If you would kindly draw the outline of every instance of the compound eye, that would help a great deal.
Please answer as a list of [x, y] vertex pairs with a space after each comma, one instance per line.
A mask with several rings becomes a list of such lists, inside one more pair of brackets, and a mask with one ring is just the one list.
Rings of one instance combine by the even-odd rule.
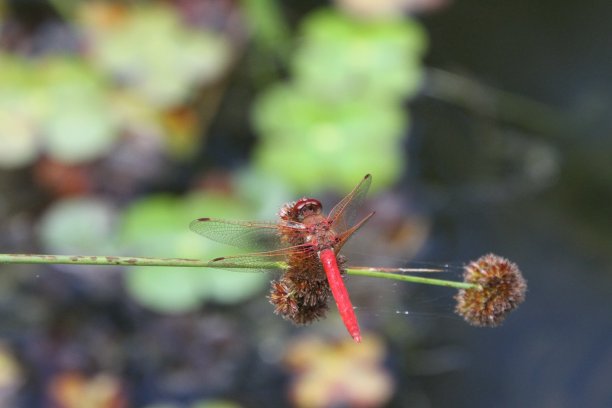
[[294, 207], [298, 214], [299, 220], [302, 221], [305, 217], [321, 213], [322, 207], [321, 203], [317, 200], [312, 198], [304, 198], [297, 201]]

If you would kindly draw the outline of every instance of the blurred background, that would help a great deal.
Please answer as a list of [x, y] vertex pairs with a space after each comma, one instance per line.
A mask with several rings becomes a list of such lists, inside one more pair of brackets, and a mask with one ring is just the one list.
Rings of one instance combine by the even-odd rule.
[[321, 198], [328, 209], [367, 173], [373, 173], [373, 185], [364, 209], [378, 212], [345, 251], [350, 263], [372, 266], [450, 265], [447, 278], [460, 279], [461, 265], [491, 251], [517, 262], [530, 284], [526, 302], [499, 329], [472, 328], [453, 314], [453, 290], [351, 277], [347, 281], [365, 335], [362, 345], [353, 345], [332, 305], [327, 319], [299, 328], [274, 315], [266, 298], [271, 275], [174, 268], [7, 265], [0, 266], [0, 407], [165, 407], [595, 407], [612, 406], [612, 325], [609, 315], [612, 286], [612, 168], [609, 106], [612, 100], [611, 2], [594, 0], [587, 5], [568, 1], [383, 0], [292, 1], [262, 0], [86, 1], [68, 0], [0, 0], [0, 252], [208, 258], [239, 253], [237, 249], [216, 244], [189, 231], [188, 223], [197, 217], [273, 220], [281, 204], [305, 195]]

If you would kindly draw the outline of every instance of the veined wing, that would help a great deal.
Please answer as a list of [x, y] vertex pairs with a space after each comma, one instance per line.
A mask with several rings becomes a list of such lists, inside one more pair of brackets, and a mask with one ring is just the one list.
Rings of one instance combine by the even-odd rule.
[[357, 186], [330, 211], [329, 216], [332, 226], [337, 233], [340, 234], [350, 229], [355, 221], [356, 217], [371, 184], [372, 176], [368, 173]]
[[[210, 261], [210, 266], [240, 272], [256, 272], [281, 271], [285, 269], [287, 258], [291, 255], [296, 253], [309, 251], [310, 244], [294, 246], [272, 251], [252, 253], [248, 254], [215, 258]], [[307, 256], [315, 256], [314, 252]]]
[[190, 229], [195, 232], [205, 237], [217, 242], [230, 245], [241, 248], [245, 248], [257, 250], [274, 250], [282, 247], [279, 232], [279, 228], [280, 224], [269, 222], [241, 221], [228, 220], [209, 218], [200, 218], [190, 223]]
[[340, 250], [351, 236], [365, 224], [376, 212], [371, 212], [356, 224], [342, 233], [339, 237], [338, 242], [333, 246], [337, 254]]

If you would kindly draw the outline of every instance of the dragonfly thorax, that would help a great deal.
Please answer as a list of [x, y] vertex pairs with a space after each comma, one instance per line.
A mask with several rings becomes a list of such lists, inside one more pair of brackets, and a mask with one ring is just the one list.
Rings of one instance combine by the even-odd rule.
[[305, 243], [309, 243], [313, 245], [316, 251], [328, 248], [332, 248], [337, 242], [337, 235], [332, 228], [328, 218], [320, 214], [308, 215], [303, 221], [303, 224], [307, 227], [308, 231], [305, 237]]

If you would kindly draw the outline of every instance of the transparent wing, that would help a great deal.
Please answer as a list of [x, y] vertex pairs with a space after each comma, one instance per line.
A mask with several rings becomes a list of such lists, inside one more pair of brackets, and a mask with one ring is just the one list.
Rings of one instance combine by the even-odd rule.
[[205, 237], [217, 242], [230, 245], [241, 248], [246, 248], [265, 251], [268, 250], [274, 250], [282, 247], [279, 232], [279, 224], [270, 222], [237, 221], [209, 218], [201, 218], [190, 223], [190, 229], [195, 232]]
[[351, 236], [365, 224], [375, 213], [371, 212], [365, 217], [352, 227], [340, 234], [339, 239], [337, 243], [334, 248], [338, 253], [340, 250]]
[[238, 272], [257, 272], [280, 271], [284, 270], [285, 264], [289, 256], [299, 253], [305, 257], [315, 256], [314, 252], [309, 251], [310, 245], [303, 245], [295, 246], [273, 251], [262, 252], [233, 256], [215, 258], [209, 262], [211, 266]]
[[340, 234], [352, 228], [359, 210], [370, 187], [372, 178], [371, 174], [367, 174], [357, 186], [330, 211], [329, 218], [336, 233]]

